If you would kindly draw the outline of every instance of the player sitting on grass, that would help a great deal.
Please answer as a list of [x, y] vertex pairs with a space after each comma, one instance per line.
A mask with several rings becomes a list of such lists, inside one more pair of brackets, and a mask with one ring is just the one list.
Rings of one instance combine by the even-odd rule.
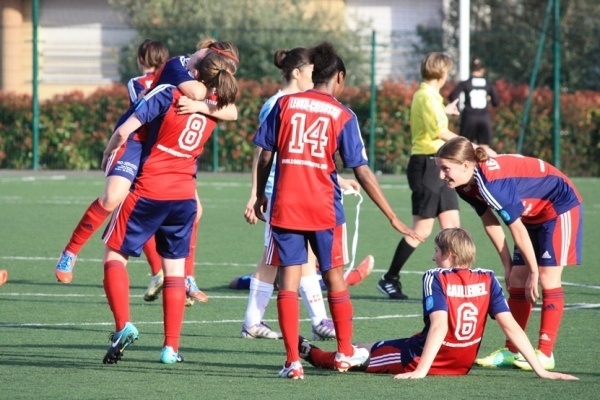
[[[512, 341], [539, 377], [549, 379], [577, 380], [576, 376], [544, 370], [529, 340], [512, 315], [493, 271], [482, 269], [471, 269], [475, 256], [475, 246], [468, 232], [460, 228], [447, 228], [438, 233], [435, 239], [435, 249], [433, 259], [438, 267], [426, 272], [423, 277], [423, 304], [425, 327], [421, 332], [408, 338], [379, 341], [368, 345], [357, 346], [368, 349], [370, 355], [365, 363], [350, 369], [358, 372], [394, 374], [396, 379], [422, 378], [428, 375], [465, 375], [471, 369], [480, 346], [488, 314], [497, 321], [503, 331]], [[299, 348], [301, 357], [316, 367], [334, 369], [335, 352], [325, 352], [300, 337]]]

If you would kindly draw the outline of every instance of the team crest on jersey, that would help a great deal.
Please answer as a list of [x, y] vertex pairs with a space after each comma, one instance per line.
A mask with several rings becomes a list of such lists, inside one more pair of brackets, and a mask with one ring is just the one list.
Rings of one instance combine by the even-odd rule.
[[501, 210], [497, 213], [499, 213], [499, 215], [504, 222], [506, 222], [510, 221], [510, 217], [509, 213], [505, 210]]
[[425, 307], [426, 311], [430, 311], [433, 307], [434, 305], [434, 301], [433, 296], [428, 296], [425, 300]]

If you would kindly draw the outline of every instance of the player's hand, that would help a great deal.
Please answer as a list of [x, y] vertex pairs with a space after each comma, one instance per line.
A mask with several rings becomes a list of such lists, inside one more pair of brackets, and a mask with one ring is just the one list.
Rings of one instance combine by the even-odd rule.
[[455, 99], [455, 100], [447, 105], [446, 105], [445, 109], [445, 113], [448, 115], [460, 115], [460, 112], [458, 108], [458, 103], [459, 99]]
[[256, 201], [256, 196], [252, 195], [249, 200], [247, 204], [244, 212], [244, 216], [248, 224], [255, 224], [259, 221], [254, 210], [254, 205]]
[[539, 274], [536, 270], [536, 273], [532, 273], [530, 272], [526, 282], [525, 292], [526, 300], [534, 305], [539, 297], [538, 287], [539, 279]]
[[579, 380], [579, 378], [575, 376], [568, 374], [558, 372], [544, 371], [541, 376], [539, 377], [544, 379], [559, 380]]
[[401, 373], [393, 376], [394, 379], [421, 379], [423, 378], [427, 375], [418, 373], [415, 371], [410, 371], [412, 372]]
[[413, 230], [409, 228], [397, 218], [394, 218], [391, 222], [392, 225], [394, 229], [395, 229], [399, 232], [416, 240], [417, 240], [421, 243], [425, 241]]
[[178, 101], [177, 106], [177, 114], [190, 114], [196, 112], [195, 108], [194, 107], [194, 101], [191, 99], [185, 96], [181, 96]]
[[348, 191], [352, 192], [352, 191], [360, 193], [361, 187], [359, 183], [356, 180], [352, 179], [345, 179], [338, 176], [338, 182], [343, 193], [344, 192]]
[[266, 196], [263, 196], [259, 198], [258, 197], [253, 207], [256, 218], [257, 218], [262, 221], [266, 222], [263, 212], [267, 209], [268, 199]]
[[105, 171], [109, 160], [112, 158], [115, 153], [116, 152], [112, 152], [106, 153], [106, 152], [103, 154], [103, 158], [101, 164], [101, 169]]

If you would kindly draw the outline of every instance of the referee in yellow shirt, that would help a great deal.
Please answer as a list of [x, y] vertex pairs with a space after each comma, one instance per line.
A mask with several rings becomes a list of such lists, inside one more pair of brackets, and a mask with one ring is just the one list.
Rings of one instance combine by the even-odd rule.
[[[447, 114], [458, 115], [457, 100], [445, 106], [440, 91], [446, 82], [448, 74], [453, 65], [452, 59], [446, 53], [434, 52], [427, 55], [421, 64], [421, 74], [423, 81], [412, 99], [411, 112], [411, 126], [412, 148], [407, 171], [407, 176], [412, 195], [413, 230], [424, 240], [431, 234], [437, 216], [441, 229], [460, 226], [457, 195], [454, 189], [450, 189], [440, 177], [440, 171], [435, 162], [435, 154], [444, 143], [457, 135], [449, 130]], [[420, 242], [405, 235], [398, 245], [388, 271], [379, 281], [376, 288], [391, 299], [404, 300], [409, 298], [403, 293], [399, 277], [400, 271]]]

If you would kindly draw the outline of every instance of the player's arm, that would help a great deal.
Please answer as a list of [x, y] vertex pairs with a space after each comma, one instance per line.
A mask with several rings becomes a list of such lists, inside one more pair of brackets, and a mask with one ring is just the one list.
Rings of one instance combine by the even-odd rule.
[[[438, 125], [438, 115], [448, 112], [444, 109], [440, 107], [444, 106], [437, 102], [435, 102], [428, 98], [425, 106], [421, 108], [423, 123], [424, 121], [424, 128], [430, 137], [434, 139], [439, 138], [445, 141], [448, 141], [458, 136], [457, 134], [449, 130], [447, 121], [444, 125]], [[453, 106], [456, 107], [456, 102]]]
[[507, 226], [508, 227], [512, 235], [514, 243], [520, 251], [525, 263], [529, 270], [529, 275], [527, 281], [525, 294], [528, 301], [534, 304], [539, 297], [538, 288], [539, 274], [539, 270], [532, 242], [528, 232], [520, 217]]
[[254, 204], [256, 203], [257, 195], [257, 177], [258, 163], [260, 156], [262, 152], [262, 148], [257, 145], [254, 155], [252, 164], [251, 177], [251, 190], [250, 197], [248, 201], [244, 212], [244, 216], [246, 220], [249, 224], [257, 224], [258, 219], [254, 210]]
[[487, 208], [484, 213], [480, 217], [485, 231], [498, 253], [504, 268], [504, 276], [506, 287], [509, 288], [509, 278], [512, 267], [512, 260], [511, 255], [503, 228], [493, 212], [490, 208]]
[[538, 359], [534, 349], [526, 334], [518, 324], [510, 312], [501, 312], [495, 315], [495, 319], [506, 336], [515, 346], [531, 366], [534, 371], [540, 378], [551, 379], [574, 380], [578, 380], [578, 378], [574, 376], [566, 374], [546, 371], [541, 364]]
[[181, 82], [177, 87], [185, 96], [193, 100], [198, 100], [196, 101], [202, 100], [206, 97], [207, 93], [207, 89], [204, 84], [196, 80], [188, 80], [190, 81]]
[[103, 158], [101, 166], [102, 169], [105, 169], [108, 158], [121, 146], [125, 143], [130, 134], [137, 130], [142, 124], [140, 120], [133, 114], [124, 122], [120, 126], [116, 128], [111, 137], [103, 154]]
[[268, 200], [265, 195], [265, 189], [270, 172], [273, 160], [273, 152], [262, 148], [257, 165], [257, 188], [256, 195], [257, 199], [254, 206], [254, 211], [258, 219], [265, 221], [263, 214], [266, 208]]
[[415, 370], [411, 372], [399, 374], [394, 376], [395, 379], [417, 379], [424, 378], [428, 373], [431, 367], [448, 331], [448, 313], [442, 310], [438, 310], [429, 314], [430, 326], [420, 360]]
[[211, 116], [220, 120], [229, 121], [236, 121], [239, 113], [235, 104], [230, 104], [220, 109], [218, 109], [215, 105], [209, 104], [204, 101], [199, 101], [193, 100], [185, 96], [181, 96], [178, 101], [177, 108], [177, 114], [183, 114], [200, 113]]
[[379, 184], [375, 176], [367, 164], [352, 168], [356, 179], [372, 200], [388, 219], [393, 227], [399, 232], [423, 243], [423, 240], [420, 236], [401, 221], [397, 217], [383, 193]]

